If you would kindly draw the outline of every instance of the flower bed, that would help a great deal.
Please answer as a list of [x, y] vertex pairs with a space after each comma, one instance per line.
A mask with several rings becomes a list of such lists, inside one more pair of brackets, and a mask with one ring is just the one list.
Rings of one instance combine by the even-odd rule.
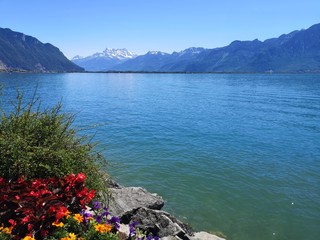
[[[80, 173], [69, 175], [63, 178], [36, 179], [32, 181], [26, 181], [22, 178], [16, 179], [8, 179], [0, 178], [0, 239], [21, 239], [28, 240], [37, 239], [52, 240], [101, 239], [119, 239], [119, 229], [120, 219], [109, 215], [108, 209], [101, 202], [93, 201], [96, 192], [85, 187], [86, 174]], [[142, 234], [133, 225], [129, 225], [130, 231], [128, 238], [133, 239], [156, 239], [156, 238]], [[91, 205], [90, 212], [86, 211], [87, 205]]]

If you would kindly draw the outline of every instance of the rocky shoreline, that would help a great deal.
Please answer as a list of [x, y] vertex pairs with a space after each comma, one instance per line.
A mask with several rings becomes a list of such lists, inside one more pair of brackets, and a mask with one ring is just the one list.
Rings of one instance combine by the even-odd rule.
[[182, 239], [183, 240], [225, 240], [225, 239], [206, 232], [194, 232], [191, 227], [176, 218], [167, 212], [161, 210], [164, 205], [164, 201], [162, 197], [153, 193], [149, 193], [146, 189], [139, 187], [124, 187], [112, 181], [111, 181], [109, 189], [108, 204], [111, 215], [120, 217], [122, 224], [120, 231], [127, 235], [129, 234], [126, 229], [128, 229], [127, 225], [132, 222], [136, 222], [138, 228], [144, 231], [160, 237], [161, 239], [172, 240]]

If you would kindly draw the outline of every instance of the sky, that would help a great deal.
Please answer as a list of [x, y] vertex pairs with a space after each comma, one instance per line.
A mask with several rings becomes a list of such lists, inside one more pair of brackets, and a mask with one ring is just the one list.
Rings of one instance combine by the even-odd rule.
[[97, 52], [101, 52], [106, 48], [125, 48], [140, 55], [152, 51], [161, 51], [169, 53], [180, 51], [190, 47], [196, 47], [213, 48], [225, 46], [236, 40], [252, 40], [256, 39], [263, 40], [279, 36], [284, 33], [288, 33], [295, 30], [306, 29], [312, 25], [320, 22], [320, 0], [56, 0], [52, 1], [46, 0], [0, 0], [0, 28], [8, 28], [35, 37], [45, 43], [49, 42], [57, 47], [70, 59], [76, 55], [88, 56]]

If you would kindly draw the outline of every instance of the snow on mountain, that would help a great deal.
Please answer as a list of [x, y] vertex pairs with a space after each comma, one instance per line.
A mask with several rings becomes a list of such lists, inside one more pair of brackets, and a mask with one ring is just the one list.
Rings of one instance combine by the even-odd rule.
[[106, 48], [104, 52], [103, 53], [105, 57], [116, 58], [120, 60], [129, 59], [131, 59], [137, 57], [138, 55], [132, 52], [131, 52], [124, 48], [125, 49], [112, 49]]
[[94, 54], [90, 56], [85, 57], [75, 56], [72, 60], [73, 62], [89, 71], [106, 71], [111, 69], [116, 65], [122, 63], [126, 61], [134, 58], [138, 56], [138, 55], [132, 52], [131, 52], [124, 48], [122, 49], [114, 49], [106, 48], [103, 52], [99, 52]]
[[146, 55], [169, 55], [169, 54], [164, 52], [158, 51], [149, 51], [149, 53], [148, 51]]
[[83, 57], [78, 55], [77, 55], [71, 59], [71, 61], [83, 59]]
[[120, 49], [106, 48], [103, 52], [99, 52], [92, 55], [84, 58], [77, 55], [71, 60], [77, 60], [84, 59], [89, 60], [97, 58], [111, 59], [122, 60], [126, 60], [134, 58], [138, 56], [138, 55], [125, 49], [126, 48]]
[[179, 52], [179, 54], [178, 52], [179, 56], [182, 56], [187, 54], [190, 55], [196, 55], [204, 51], [205, 49], [206, 48], [196, 47], [193, 47], [189, 48]]

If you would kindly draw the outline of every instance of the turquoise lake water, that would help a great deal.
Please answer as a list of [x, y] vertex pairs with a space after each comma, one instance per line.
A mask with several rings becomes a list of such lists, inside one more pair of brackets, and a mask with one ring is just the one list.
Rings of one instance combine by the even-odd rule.
[[189, 223], [197, 230], [220, 231], [227, 235], [229, 240], [296, 240], [320, 240], [320, 75], [294, 75], [194, 74], [14, 74], [1, 73], [0, 82], [3, 86], [1, 101], [2, 107], [6, 109], [10, 108], [9, 99], [15, 98], [17, 87], [24, 92], [26, 99], [33, 94], [36, 85], [44, 107], [53, 105], [62, 99], [65, 112], [77, 113], [75, 125], [80, 129], [86, 128], [81, 133], [95, 134], [94, 140], [99, 141], [110, 164], [109, 171], [120, 184], [134, 186], [142, 186], [163, 196], [166, 201], [165, 209], [182, 220]]

